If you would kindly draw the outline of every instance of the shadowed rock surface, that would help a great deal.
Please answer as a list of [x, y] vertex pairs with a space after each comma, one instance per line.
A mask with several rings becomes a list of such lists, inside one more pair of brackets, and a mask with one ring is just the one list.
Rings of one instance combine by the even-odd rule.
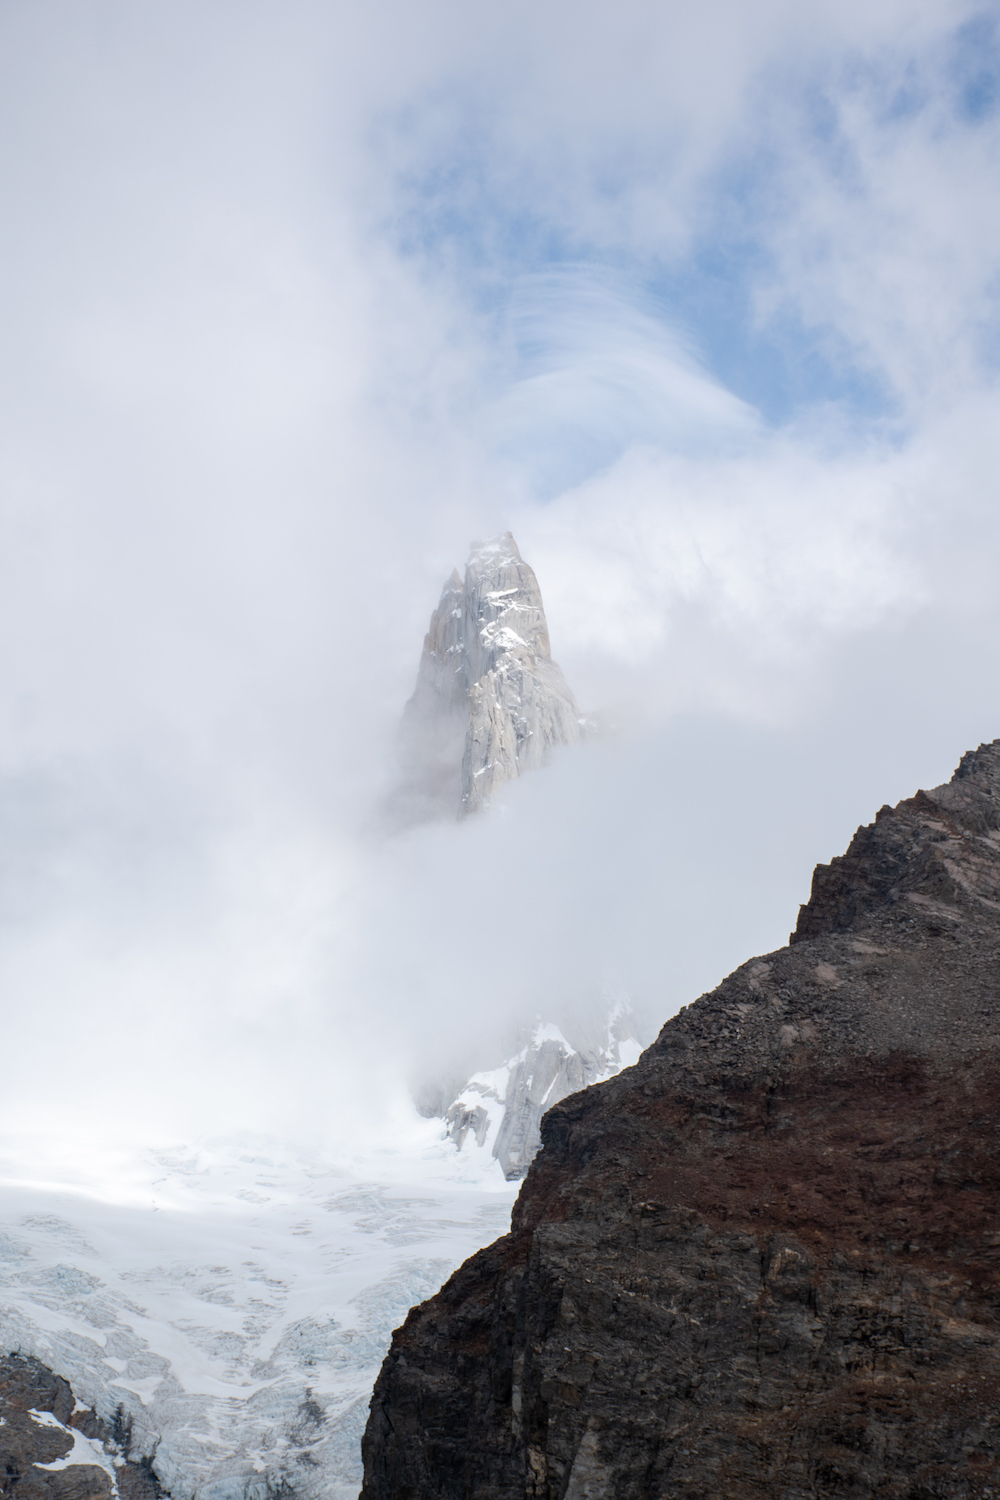
[[115, 1424], [109, 1424], [75, 1401], [70, 1384], [33, 1358], [15, 1353], [0, 1356], [0, 1496], [16, 1496], [20, 1500], [110, 1500], [117, 1494], [123, 1500], [159, 1500], [164, 1495], [149, 1459], [129, 1460], [131, 1423], [120, 1410]]
[[1000, 1494], [1000, 741], [965, 756], [950, 784], [884, 809], [829, 866], [819, 866], [789, 947], [748, 963], [668, 1023], [635, 1068], [555, 1106], [543, 1119], [543, 1142], [515, 1209], [511, 1234], [471, 1259], [398, 1330], [375, 1390], [365, 1444], [364, 1500], [697, 1500], [839, 1496], [915, 1500]]
[[582, 724], [577, 706], [558, 665], [551, 658], [548, 630], [538, 583], [532, 568], [524, 562], [510, 532], [474, 546], [462, 580], [456, 570], [446, 583], [425, 638], [416, 688], [404, 711], [400, 742], [401, 778], [389, 805], [390, 820], [406, 825], [438, 817], [473, 812], [487, 806], [497, 786], [543, 764], [554, 746], [575, 743], [581, 738]]

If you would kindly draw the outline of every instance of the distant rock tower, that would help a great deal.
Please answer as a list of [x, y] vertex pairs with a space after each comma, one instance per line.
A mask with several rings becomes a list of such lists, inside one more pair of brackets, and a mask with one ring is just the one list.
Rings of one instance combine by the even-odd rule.
[[415, 691], [405, 708], [401, 730], [402, 775], [391, 805], [395, 820], [406, 824], [454, 814], [461, 816], [485, 808], [499, 785], [544, 764], [551, 747], [579, 742], [586, 727], [560, 669], [551, 657], [547, 625], [537, 580], [509, 532], [474, 546], [462, 581], [456, 569], [446, 583], [425, 638]]
[[473, 1074], [443, 1113], [447, 1133], [458, 1149], [487, 1150], [498, 1161], [508, 1181], [523, 1178], [541, 1145], [540, 1124], [543, 1113], [569, 1095], [611, 1077], [637, 1062], [642, 1050], [628, 1004], [621, 1001], [611, 1006], [602, 1025], [577, 1021], [570, 1041], [558, 1026], [537, 1021], [524, 1037], [520, 1050], [497, 1068]]

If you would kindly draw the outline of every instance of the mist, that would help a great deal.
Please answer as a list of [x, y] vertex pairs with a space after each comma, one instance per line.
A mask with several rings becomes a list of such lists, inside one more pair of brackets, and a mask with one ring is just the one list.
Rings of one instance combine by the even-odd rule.
[[[626, 997], [646, 1036], [742, 960], [786, 942], [816, 862], [831, 858], [881, 805], [948, 778], [963, 751], [1000, 733], [997, 679], [998, 44], [993, 13], [974, 5], [737, 4], [513, 7], [179, 4], [165, 8], [16, 1], [1, 17], [0, 166], [4, 193], [0, 614], [0, 971], [10, 1066], [1, 1111], [10, 1159], [65, 1173], [69, 1158], [234, 1130], [272, 1132], [348, 1158], [405, 1135], [415, 1077], [490, 1063], [533, 1015], [569, 1020]], [[540, 579], [556, 660], [603, 735], [515, 786], [483, 817], [387, 837], [376, 815], [393, 777], [393, 738], [441, 584], [475, 539], [510, 529]]]

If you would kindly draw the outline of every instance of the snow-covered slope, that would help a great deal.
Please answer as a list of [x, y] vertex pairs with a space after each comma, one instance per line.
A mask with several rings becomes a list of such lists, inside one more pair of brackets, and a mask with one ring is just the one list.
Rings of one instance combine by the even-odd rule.
[[449, 1135], [458, 1148], [474, 1156], [487, 1153], [497, 1160], [507, 1180], [522, 1179], [540, 1146], [540, 1120], [545, 1111], [569, 1094], [610, 1077], [637, 1061], [642, 1049], [633, 1032], [628, 1008], [616, 1006], [596, 1036], [571, 1044], [556, 1025], [538, 1021], [522, 1048], [497, 1069], [473, 1074], [444, 1114]]
[[401, 735], [401, 775], [391, 806], [391, 818], [403, 824], [485, 808], [499, 785], [543, 764], [552, 747], [578, 742], [585, 726], [561, 671], [551, 657], [548, 630], [540, 590], [533, 570], [522, 558], [510, 532], [473, 547], [463, 581], [455, 571], [446, 583], [425, 638], [416, 688], [405, 709]]
[[626, 1011], [620, 1007], [590, 1039], [539, 1023], [504, 1067], [471, 1077], [444, 1119], [411, 1118], [400, 1129], [398, 1149], [340, 1161], [323, 1161], [270, 1142], [203, 1142], [187, 1150], [140, 1154], [114, 1171], [114, 1189], [31, 1180], [9, 1165], [0, 1181], [0, 1348], [33, 1356], [70, 1382], [78, 1399], [109, 1420], [120, 1403], [133, 1418], [133, 1457], [154, 1454], [157, 1474], [176, 1500], [265, 1500], [290, 1491], [306, 1500], [355, 1500], [360, 1483], [360, 1441], [373, 1385], [394, 1328], [467, 1257], [507, 1229], [518, 1179], [537, 1149], [540, 1113], [565, 1094], [618, 1071], [639, 1054]]
[[284, 1487], [304, 1497], [355, 1500], [360, 1482], [359, 1442], [372, 1386], [393, 1328], [467, 1256], [505, 1231], [514, 1194], [492, 1158], [460, 1156], [437, 1120], [419, 1122], [408, 1151], [346, 1168], [264, 1148], [207, 1146], [135, 1162], [128, 1201], [110, 1201], [91, 1192], [7, 1179], [0, 1214], [0, 1344], [36, 1357], [70, 1381], [79, 1399], [109, 1417], [120, 1402], [134, 1417], [134, 1452], [155, 1452], [156, 1469], [175, 1500], [262, 1500]]

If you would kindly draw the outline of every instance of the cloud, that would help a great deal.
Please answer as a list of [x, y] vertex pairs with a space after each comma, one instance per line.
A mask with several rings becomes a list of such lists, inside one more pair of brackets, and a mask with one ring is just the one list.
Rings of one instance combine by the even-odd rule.
[[[919, 566], [898, 547], [897, 477], [889, 464], [839, 460], [790, 443], [761, 444], [740, 457], [693, 460], [643, 449], [631, 453], [606, 473], [564, 497], [529, 524], [528, 534], [548, 580], [548, 594], [574, 656], [585, 652], [639, 673], [647, 697], [650, 670], [660, 671], [659, 658], [678, 649], [678, 627], [696, 612], [737, 647], [747, 663], [796, 666], [839, 638], [916, 610], [928, 594]], [[703, 682], [694, 702], [726, 704], [718, 683]]]
[[[752, 949], [784, 937], [815, 858], [830, 855], [877, 805], [947, 771], [972, 736], [996, 732], [995, 147], [989, 45], [975, 6], [882, 4], [652, 6], [315, 5], [77, 6], [48, 1], [5, 9], [0, 174], [7, 206], [3, 274], [0, 808], [4, 833], [0, 966], [18, 1072], [3, 1104], [11, 1127], [28, 1111], [59, 1130], [183, 1132], [266, 1118], [344, 1142], [371, 1133], [372, 1099], [391, 1117], [412, 1064], [495, 1046], [527, 1008], [589, 1006], [607, 990], [632, 992], [651, 1024]], [[510, 527], [541, 577], [556, 653], [586, 707], [616, 709], [623, 734], [523, 783], [489, 821], [375, 846], [365, 831], [439, 586], [473, 538]], [[778, 421], [766, 394], [776, 384], [792, 392]]]
[[509, 304], [508, 324], [514, 349], [514, 378], [489, 413], [496, 444], [517, 477], [527, 476], [534, 498], [546, 499], [609, 465], [637, 443], [655, 444], [674, 453], [744, 444], [758, 425], [757, 413], [705, 373], [691, 347], [676, 328], [641, 307], [605, 273], [591, 266], [564, 266], [518, 279]]
[[[1000, 208], [992, 191], [982, 191], [997, 150], [1000, 114], [983, 80], [997, 75], [997, 58], [978, 27], [925, 37], [916, 45], [883, 44], [861, 62], [856, 55], [828, 61], [799, 94], [772, 96], [765, 110], [764, 138], [770, 147], [772, 212], [766, 230], [774, 270], [758, 292], [759, 317], [776, 318], [793, 307], [819, 340], [841, 341], [841, 356], [866, 366], [887, 382], [906, 420], [924, 420], [996, 376], [998, 314], [995, 246]], [[979, 83], [982, 106], [969, 112], [967, 69], [971, 37], [983, 69]]]

